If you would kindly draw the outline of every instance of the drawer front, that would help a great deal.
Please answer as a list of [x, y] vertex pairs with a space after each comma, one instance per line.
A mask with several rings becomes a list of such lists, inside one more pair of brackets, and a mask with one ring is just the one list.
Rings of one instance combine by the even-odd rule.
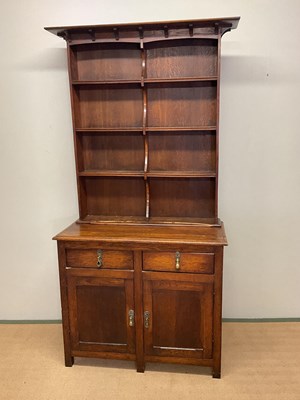
[[151, 271], [163, 271], [184, 272], [199, 273], [214, 274], [214, 253], [193, 253], [177, 252], [143, 252], [143, 269]]
[[91, 249], [70, 249], [66, 248], [66, 263], [67, 267], [77, 268], [118, 269], [133, 269], [133, 252], [129, 251], [115, 251], [111, 250]]

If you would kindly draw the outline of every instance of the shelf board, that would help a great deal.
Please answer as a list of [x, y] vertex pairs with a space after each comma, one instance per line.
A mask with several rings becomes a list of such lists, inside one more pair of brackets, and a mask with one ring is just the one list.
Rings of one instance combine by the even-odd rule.
[[164, 78], [144, 78], [144, 83], [150, 84], [153, 83], [167, 83], [194, 82], [216, 81], [218, 80], [218, 76], [201, 76], [197, 77], [184, 77]]
[[144, 128], [140, 127], [106, 127], [104, 128], [77, 128], [74, 130], [78, 133], [106, 133], [115, 132], [119, 133], [138, 132], [142, 132]]
[[141, 171], [134, 171], [114, 170], [86, 170], [78, 173], [79, 176], [86, 177], [143, 177], [145, 172]]
[[140, 84], [141, 82], [141, 80], [129, 80], [126, 79], [122, 80], [109, 80], [105, 81], [99, 80], [89, 80], [85, 81], [75, 80], [72, 81], [72, 85], [77, 86], [81, 86], [86, 85], [90, 86], [91, 85], [117, 85], [136, 84]]
[[82, 224], [93, 224], [97, 225], [106, 224], [118, 224], [122, 223], [124, 225], [163, 225], [161, 226], [169, 225], [174, 226], [178, 225], [182, 226], [187, 225], [198, 225], [210, 227], [221, 227], [221, 222], [219, 218], [200, 218], [178, 217], [163, 217], [165, 218], [157, 217], [153, 217], [147, 218], [143, 216], [110, 216], [92, 215], [88, 215], [78, 220], [77, 223]]
[[217, 81], [219, 76], [201, 76], [197, 77], [185, 77], [163, 78], [144, 78], [143, 80], [139, 79], [138, 80], [128, 79], [104, 80], [72, 80], [72, 86], [80, 86], [115, 85], [120, 85], [135, 84], [142, 85], [143, 81], [145, 84], [166, 83], [174, 83], [197, 82], [202, 82]]
[[194, 132], [209, 131], [216, 131], [217, 127], [215, 126], [185, 126], [183, 127], [145, 127], [143, 130], [143, 127], [103, 127], [97, 128], [99, 127], [93, 128], [77, 128], [74, 130], [78, 133], [105, 133], [116, 132], [120, 133], [135, 132], [143, 132], [144, 129], [147, 132], [181, 132], [190, 131]]
[[212, 171], [150, 171], [146, 173], [148, 177], [157, 177], [176, 178], [214, 178], [216, 177], [216, 173]]
[[85, 170], [79, 172], [78, 175], [84, 177], [143, 177], [145, 176], [151, 178], [211, 178], [216, 178], [216, 173], [212, 171], [148, 171], [150, 172], [127, 170]]
[[158, 132], [163, 131], [161, 132], [166, 132], [179, 131], [177, 132], [183, 131], [181, 132], [188, 131], [193, 131], [197, 132], [204, 131], [216, 131], [216, 126], [197, 126], [199, 127], [193, 126], [186, 126], [182, 127], [146, 127], [145, 131], [146, 130], [148, 132]]

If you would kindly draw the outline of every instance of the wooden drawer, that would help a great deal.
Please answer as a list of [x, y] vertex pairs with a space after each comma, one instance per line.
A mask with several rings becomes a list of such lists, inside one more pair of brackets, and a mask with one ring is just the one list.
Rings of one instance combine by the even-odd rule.
[[122, 269], [133, 269], [133, 251], [115, 251], [111, 250], [89, 249], [70, 249], [66, 248], [66, 263], [67, 267], [78, 268]]
[[184, 272], [199, 273], [214, 274], [214, 253], [193, 253], [177, 252], [143, 252], [143, 269], [151, 271], [163, 271]]

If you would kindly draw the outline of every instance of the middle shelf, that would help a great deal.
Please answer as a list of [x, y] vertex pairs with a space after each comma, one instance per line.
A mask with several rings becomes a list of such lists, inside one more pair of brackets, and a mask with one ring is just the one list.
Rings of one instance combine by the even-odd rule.
[[172, 177], [181, 176], [216, 177], [216, 136], [215, 131], [202, 131], [197, 133], [189, 131], [180, 132], [176, 131], [170, 132], [148, 132], [146, 138], [142, 133], [130, 132], [125, 133], [112, 132], [108, 135], [101, 132], [90, 133], [89, 131], [76, 136], [76, 140], [78, 159], [78, 170], [79, 176], [143, 176], [156, 177], [163, 176]]
[[216, 173], [212, 171], [155, 171], [150, 171], [146, 172], [142, 171], [107, 170], [106, 170], [86, 170], [78, 172], [78, 175], [84, 177], [84, 176], [97, 177], [146, 177], [144, 178], [151, 177], [163, 177], [172, 178], [185, 177], [212, 178], [216, 177]]
[[178, 128], [195, 127], [193, 128], [211, 127], [217, 125], [217, 81], [198, 81], [192, 85], [191, 82], [177, 82], [172, 84], [154, 83], [144, 88], [128, 84], [120, 86], [78, 85], [73, 86], [73, 102], [76, 110], [75, 117], [75, 130], [90, 129], [118, 129], [125, 127], [136, 129], [141, 127], [145, 130], [151, 128], [166, 128], [174, 126]]

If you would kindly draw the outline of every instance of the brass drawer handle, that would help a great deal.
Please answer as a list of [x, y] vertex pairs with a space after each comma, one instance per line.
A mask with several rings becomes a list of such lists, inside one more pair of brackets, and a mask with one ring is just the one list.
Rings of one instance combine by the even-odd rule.
[[128, 314], [129, 320], [129, 326], [132, 327], [134, 326], [134, 314], [135, 316], [134, 310], [130, 309], [132, 310], [129, 310]]
[[178, 270], [180, 269], [180, 253], [178, 250], [175, 254], [175, 269]]
[[149, 328], [150, 322], [150, 313], [149, 311], [145, 311], [144, 314], [144, 326], [145, 328]]
[[99, 269], [102, 265], [103, 260], [102, 259], [102, 254], [103, 254], [102, 250], [97, 250], [97, 266]]

